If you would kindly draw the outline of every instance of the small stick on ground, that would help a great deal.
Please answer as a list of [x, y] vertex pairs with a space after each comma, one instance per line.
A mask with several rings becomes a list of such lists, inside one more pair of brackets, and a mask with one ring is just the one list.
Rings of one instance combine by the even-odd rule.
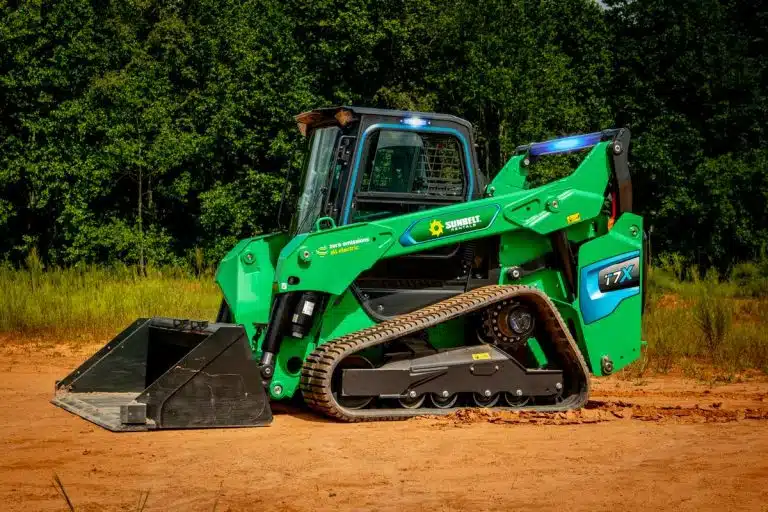
[[148, 500], [148, 498], [150, 491], [148, 490], [146, 491], [142, 491], [140, 494], [139, 500], [137, 506], [137, 512], [143, 512], [144, 509]]
[[65, 501], [68, 507], [71, 512], [75, 512], [75, 509], [67, 493], [61, 480], [58, 475], [54, 471], [53, 482], [54, 488], [56, 489], [57, 493], [61, 495]]

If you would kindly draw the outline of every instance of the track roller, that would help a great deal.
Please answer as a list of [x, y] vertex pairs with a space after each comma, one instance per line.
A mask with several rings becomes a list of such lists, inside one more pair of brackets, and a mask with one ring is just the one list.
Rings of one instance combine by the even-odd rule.
[[436, 408], [441, 409], [448, 409], [454, 407], [458, 399], [459, 395], [456, 393], [449, 395], [446, 391], [441, 394], [433, 393], [430, 395], [432, 403]]
[[515, 393], [505, 392], [504, 395], [504, 402], [510, 407], [517, 408], [521, 408], [529, 404], [531, 397], [527, 396], [519, 395]]
[[493, 407], [499, 402], [500, 397], [499, 393], [486, 395], [486, 394], [477, 393], [473, 393], [472, 396], [473, 403], [478, 407], [486, 408]]
[[418, 395], [414, 392], [411, 392], [408, 397], [397, 399], [400, 406], [407, 409], [417, 409], [421, 407], [424, 403], [426, 399], [426, 394]]

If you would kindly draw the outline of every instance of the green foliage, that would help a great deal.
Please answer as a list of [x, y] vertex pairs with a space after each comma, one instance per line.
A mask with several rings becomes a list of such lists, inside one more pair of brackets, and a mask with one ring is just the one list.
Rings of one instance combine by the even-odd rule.
[[[0, 252], [18, 262], [33, 247], [38, 247], [44, 260], [64, 264], [123, 261], [129, 263], [174, 264], [191, 247], [203, 246], [221, 254], [220, 238], [241, 238], [270, 227], [287, 164], [298, 140], [291, 116], [315, 103], [299, 43], [294, 36], [295, 22], [281, 5], [269, 1], [225, 2], [130, 2], [102, 4], [68, 0], [49, 8], [33, 2], [2, 6], [0, 93], [0, 192]], [[238, 192], [222, 204], [215, 202], [219, 187]], [[226, 220], [217, 219], [215, 211], [223, 209]]]
[[615, 64], [612, 101], [617, 124], [630, 126], [635, 138], [631, 158], [637, 202], [654, 228], [654, 240], [659, 251], [678, 251], [698, 266], [716, 265], [722, 271], [735, 262], [754, 258], [767, 241], [766, 220], [768, 190], [766, 148], [768, 133], [763, 117], [768, 107], [768, 93], [765, 71], [768, 60], [764, 39], [768, 24], [765, 1], [737, 0], [684, 0], [672, 2], [661, 0], [611, 0], [608, 18], [614, 32]]
[[[768, 155], [766, 148], [768, 10], [763, 0], [603, 0], [514, 0], [317, 1], [225, 0], [90, 2], [75, 0], [0, 2], [0, 256], [20, 265], [34, 247], [45, 264], [112, 263], [189, 266], [195, 248], [200, 248], [209, 267], [240, 238], [276, 229], [276, 214], [289, 167], [295, 184], [302, 142], [291, 117], [311, 107], [341, 103], [454, 113], [474, 123], [482, 170], [493, 176], [517, 145], [549, 137], [627, 125], [633, 133], [631, 160], [636, 209], [646, 217], [656, 252], [677, 252], [688, 266], [716, 267], [724, 273], [739, 262], [754, 259], [768, 243]], [[531, 185], [561, 177], [573, 164], [565, 157], [552, 159], [531, 174]], [[764, 280], [743, 279], [743, 286], [759, 294]]]
[[730, 275], [731, 282], [738, 290], [740, 295], [748, 297], [768, 297], [768, 255], [762, 250], [759, 260], [752, 262], [745, 262], [735, 265], [732, 269]]

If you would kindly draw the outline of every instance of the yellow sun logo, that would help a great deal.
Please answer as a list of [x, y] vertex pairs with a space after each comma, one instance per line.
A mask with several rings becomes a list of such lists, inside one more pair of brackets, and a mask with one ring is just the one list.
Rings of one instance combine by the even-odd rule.
[[433, 236], [439, 236], [443, 234], [443, 224], [438, 220], [434, 220], [430, 223], [429, 228], [430, 234]]

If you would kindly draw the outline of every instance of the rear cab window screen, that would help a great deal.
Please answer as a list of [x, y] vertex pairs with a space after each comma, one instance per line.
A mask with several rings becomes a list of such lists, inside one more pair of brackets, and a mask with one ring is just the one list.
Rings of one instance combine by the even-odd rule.
[[363, 221], [403, 214], [462, 201], [466, 194], [466, 178], [460, 141], [454, 135], [438, 133], [423, 133], [385, 129], [374, 132], [371, 136], [362, 162], [363, 168], [358, 189], [354, 221]]

